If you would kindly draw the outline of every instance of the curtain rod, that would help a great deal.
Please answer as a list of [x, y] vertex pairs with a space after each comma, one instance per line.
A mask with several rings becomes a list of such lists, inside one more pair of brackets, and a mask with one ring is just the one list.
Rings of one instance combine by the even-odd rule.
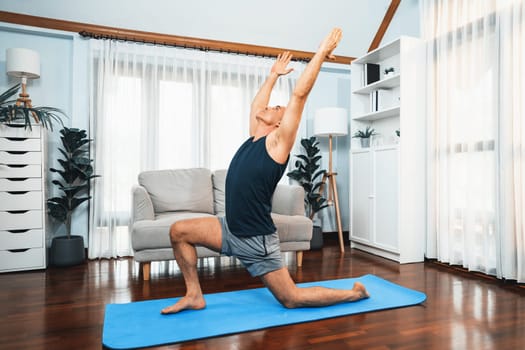
[[[114, 38], [118, 40], [124, 40], [128, 41], [156, 43], [163, 45], [173, 45], [181, 47], [200, 49], [206, 49], [221, 52], [228, 52], [252, 55], [266, 57], [276, 57], [284, 51], [290, 51], [295, 60], [310, 60], [313, 56], [315, 52], [310, 52], [271, 47], [214, 40], [179, 36], [168, 34], [141, 31], [129, 29], [113, 27], [49, 18], [15, 13], [4, 11], [0, 11], [0, 21], [5, 22], [44, 28], [53, 29], [77, 33], [84, 32], [101, 37]], [[345, 56], [336, 56], [335, 60], [326, 61], [328, 62], [348, 65], [356, 58]]]
[[[251, 52], [247, 50], [244, 51], [240, 50], [216, 48], [210, 48], [209, 46], [201, 45], [189, 45], [180, 43], [152, 40], [131, 38], [124, 36], [113, 35], [109, 34], [95, 33], [87, 31], [81, 31], [78, 33], [81, 37], [98, 40], [114, 40], [138, 43], [180, 48], [196, 50], [208, 52], [209, 51], [232, 54], [270, 58], [276, 57], [276, 55]], [[306, 57], [294, 58], [291, 60], [302, 62], [309, 62], [311, 58]]]

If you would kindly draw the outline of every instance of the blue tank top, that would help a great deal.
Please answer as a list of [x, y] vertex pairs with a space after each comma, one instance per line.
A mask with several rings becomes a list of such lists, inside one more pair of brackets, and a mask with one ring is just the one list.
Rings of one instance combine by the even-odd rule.
[[281, 165], [271, 158], [266, 149], [266, 136], [254, 141], [252, 136], [244, 142], [233, 157], [227, 173], [225, 187], [225, 203], [226, 221], [231, 232], [237, 236], [251, 236], [271, 234], [277, 231], [271, 216], [271, 204], [274, 191], [286, 168], [288, 161]]

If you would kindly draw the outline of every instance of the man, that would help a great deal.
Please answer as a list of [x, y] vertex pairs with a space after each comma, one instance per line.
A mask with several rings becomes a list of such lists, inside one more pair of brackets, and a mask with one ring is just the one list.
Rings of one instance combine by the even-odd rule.
[[287, 66], [293, 56], [288, 52], [279, 55], [272, 68], [269, 76], [252, 102], [250, 121], [250, 137], [238, 150], [231, 162], [226, 179], [226, 216], [222, 218], [201, 218], [178, 221], [171, 226], [170, 233], [174, 254], [185, 280], [187, 290], [186, 295], [173, 305], [162, 310], [163, 314], [175, 313], [185, 309], [201, 309], [206, 306], [201, 289], [196, 269], [197, 261], [195, 245], [201, 245], [226, 255], [235, 256], [243, 263], [253, 277], [258, 276], [281, 303], [288, 308], [329, 305], [342, 302], [355, 301], [369, 296], [364, 286], [357, 281], [350, 290], [338, 290], [321, 287], [297, 288], [287, 269], [282, 262], [278, 235], [271, 218], [271, 199], [277, 184], [284, 173], [299, 125], [306, 100], [313, 86], [325, 58], [333, 58], [332, 53], [340, 41], [342, 34], [341, 29], [334, 29], [323, 41], [300, 77], [287, 107], [267, 107], [271, 92], [279, 76], [292, 72]]

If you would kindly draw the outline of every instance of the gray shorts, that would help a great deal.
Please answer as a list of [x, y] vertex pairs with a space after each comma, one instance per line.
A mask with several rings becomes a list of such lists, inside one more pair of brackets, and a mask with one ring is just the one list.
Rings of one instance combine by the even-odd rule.
[[222, 229], [222, 244], [221, 253], [225, 255], [237, 257], [242, 263], [253, 277], [260, 276], [272, 271], [280, 269], [284, 266], [281, 255], [279, 238], [277, 232], [269, 235], [264, 235], [245, 237], [239, 237], [235, 235], [229, 230], [225, 217], [219, 217]]

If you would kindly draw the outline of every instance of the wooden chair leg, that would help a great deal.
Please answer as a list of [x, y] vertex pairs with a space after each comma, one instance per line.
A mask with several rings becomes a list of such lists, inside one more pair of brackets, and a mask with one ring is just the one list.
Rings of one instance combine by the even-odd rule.
[[151, 262], [144, 262], [140, 264], [142, 265], [143, 280], [145, 281], [148, 281], [150, 278], [150, 272]]
[[302, 266], [303, 252], [304, 251], [297, 251], [296, 254], [297, 266], [300, 267]]

